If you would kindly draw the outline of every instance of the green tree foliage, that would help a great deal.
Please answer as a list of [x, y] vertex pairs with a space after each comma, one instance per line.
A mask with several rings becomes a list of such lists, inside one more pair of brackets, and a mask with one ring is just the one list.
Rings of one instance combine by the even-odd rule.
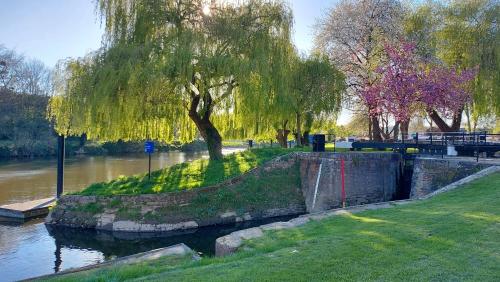
[[[500, 117], [500, 58], [499, 54], [500, 48], [500, 32], [498, 26], [500, 15], [500, 5], [498, 1], [492, 0], [462, 0], [453, 1], [445, 11], [445, 25], [437, 34], [440, 43], [438, 54], [446, 63], [456, 65], [463, 69], [479, 67], [477, 78], [473, 86], [473, 100], [465, 110], [468, 118], [469, 130], [476, 128], [479, 117], [494, 114]], [[470, 126], [472, 120], [474, 125]]]
[[[332, 124], [325, 121], [335, 120], [341, 106], [341, 101], [345, 88], [345, 76], [329, 60], [326, 56], [316, 53], [308, 57], [300, 57], [290, 45], [288, 64], [282, 66], [283, 73], [288, 74], [283, 77], [284, 85], [280, 89], [269, 94], [265, 94], [255, 100], [260, 104], [254, 106], [250, 111], [244, 112], [244, 116], [251, 117], [255, 122], [253, 138], [268, 140], [275, 137], [282, 147], [287, 147], [288, 134], [293, 130], [298, 146], [303, 145], [303, 142], [307, 142], [309, 132], [312, 128], [316, 130], [325, 129]], [[323, 123], [325, 128], [317, 123]]]
[[54, 153], [55, 136], [51, 127], [45, 116], [47, 105], [49, 99], [47, 95], [51, 92], [50, 81], [50, 71], [42, 62], [32, 59], [28, 59], [12, 50], [6, 48], [0, 44], [0, 157], [29, 157], [50, 155]]
[[290, 104], [286, 105], [293, 113], [295, 120], [296, 141], [298, 146], [302, 145], [302, 126], [305, 125], [306, 134], [312, 125], [314, 117], [322, 114], [327, 115], [337, 115], [340, 110], [342, 94], [345, 89], [345, 78], [343, 74], [332, 65], [326, 56], [316, 54], [306, 58], [297, 59], [292, 68], [290, 100]]
[[415, 49], [416, 54], [426, 61], [431, 62], [435, 61], [437, 52], [437, 39], [436, 34], [439, 29], [443, 19], [441, 12], [442, 8], [439, 3], [430, 1], [425, 4], [418, 6], [408, 12], [403, 23], [403, 27], [408, 41], [415, 43], [416, 51]]
[[[500, 42], [498, 24], [500, 12], [500, 6], [496, 0], [456, 0], [448, 3], [428, 2], [416, 8], [407, 15], [405, 22], [405, 31], [409, 39], [417, 43], [417, 49], [419, 54], [428, 61], [438, 64], [445, 64], [456, 67], [462, 70], [478, 67], [478, 75], [473, 83], [473, 99], [464, 109], [467, 116], [468, 130], [475, 130], [480, 118], [495, 115], [500, 115], [500, 97], [499, 93], [500, 79], [500, 58], [498, 54], [500, 49]], [[461, 121], [462, 111], [454, 120], [459, 124], [451, 127], [458, 127]], [[439, 118], [436, 122], [442, 121], [439, 116], [434, 117]]]
[[170, 142], [176, 139], [186, 142], [195, 139], [197, 129], [207, 143], [211, 159], [221, 159], [221, 135], [219, 131], [235, 134], [248, 134], [248, 130], [242, 133], [226, 128], [235, 125], [251, 125], [247, 118], [240, 113], [257, 108], [265, 96], [281, 91], [285, 84], [282, 66], [286, 64], [292, 18], [289, 9], [280, 2], [253, 0], [237, 5], [212, 1], [208, 7], [202, 0], [158, 1], [136, 0], [98, 0], [97, 5], [105, 26], [105, 39], [102, 48], [82, 59], [62, 63], [59, 68], [56, 91], [60, 94], [51, 101], [50, 115], [55, 121], [57, 131], [69, 135], [86, 133], [90, 139], [122, 140], [139, 140], [147, 138]]
[[0, 88], [0, 157], [29, 157], [50, 155], [54, 153], [56, 139], [52, 128], [45, 117], [45, 113], [48, 101], [48, 97], [39, 95], [30, 94], [16, 93], [10, 90]]

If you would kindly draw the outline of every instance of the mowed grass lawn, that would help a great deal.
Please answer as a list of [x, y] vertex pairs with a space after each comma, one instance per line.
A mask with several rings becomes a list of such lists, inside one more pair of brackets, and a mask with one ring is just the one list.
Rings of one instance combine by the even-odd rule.
[[299, 228], [272, 232], [268, 232], [265, 237], [248, 241], [243, 250], [232, 256], [221, 258], [205, 258], [200, 261], [181, 261], [175, 266], [168, 263], [155, 262], [63, 276], [60, 280], [77, 281], [120, 281], [124, 280], [159, 281], [500, 281], [500, 173], [495, 173], [451, 192], [445, 193], [428, 200], [420, 201], [387, 209], [367, 211], [355, 214], [349, 214], [309, 223]]
[[310, 150], [306, 148], [289, 149], [275, 148], [263, 148], [261, 149], [253, 149], [227, 155], [220, 161], [211, 161], [207, 159], [201, 159], [190, 162], [181, 163], [167, 168], [155, 171], [151, 173], [151, 179], [145, 174], [130, 176], [123, 176], [109, 182], [97, 183], [91, 185], [82, 191], [74, 194], [83, 195], [101, 195], [106, 196], [110, 195], [131, 194], [148, 194], [178, 191], [213, 185], [242, 174], [276, 157], [295, 151], [299, 151]]

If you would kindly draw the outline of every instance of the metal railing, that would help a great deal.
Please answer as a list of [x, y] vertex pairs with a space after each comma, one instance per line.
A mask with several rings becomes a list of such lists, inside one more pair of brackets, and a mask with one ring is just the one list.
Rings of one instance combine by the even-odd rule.
[[471, 133], [463, 132], [427, 132], [423, 133], [417, 132], [409, 135], [407, 139], [402, 139], [401, 142], [411, 143], [438, 144], [443, 144], [441, 143], [450, 144], [464, 145], [471, 144], [473, 145], [478, 144], [500, 144], [500, 134], [490, 134], [484, 131], [482, 132], [469, 132]]

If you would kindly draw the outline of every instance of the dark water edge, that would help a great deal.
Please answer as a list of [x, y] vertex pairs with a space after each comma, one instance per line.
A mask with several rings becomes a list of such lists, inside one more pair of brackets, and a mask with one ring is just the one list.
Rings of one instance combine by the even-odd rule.
[[185, 244], [203, 256], [213, 256], [215, 252], [215, 239], [235, 231], [273, 222], [284, 221], [297, 217], [299, 215], [291, 215], [217, 226], [202, 227], [183, 231], [146, 233], [113, 232], [63, 227], [46, 226], [43, 222], [43, 218], [33, 220], [26, 222], [0, 221], [0, 281], [13, 281], [57, 272], [71, 268], [80, 267], [134, 254], [181, 243]]

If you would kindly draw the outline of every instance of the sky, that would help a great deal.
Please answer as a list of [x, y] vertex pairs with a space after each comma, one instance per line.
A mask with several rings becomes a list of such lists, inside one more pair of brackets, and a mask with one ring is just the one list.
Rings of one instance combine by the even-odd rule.
[[[27, 57], [39, 59], [50, 67], [54, 66], [58, 60], [70, 57], [79, 57], [100, 47], [103, 30], [100, 20], [95, 12], [95, 5], [93, 0], [0, 0], [0, 43], [9, 49], [13, 49]], [[294, 40], [298, 48], [302, 52], [308, 53], [311, 49], [313, 44], [313, 27], [317, 19], [323, 15], [329, 7], [333, 6], [336, 0], [288, 0], [295, 16], [294, 35]]]
[[[95, 2], [91, 0], [0, 0], [0, 45], [13, 50], [27, 57], [39, 59], [49, 67], [53, 67], [59, 60], [71, 57], [75, 58], [83, 56], [87, 53], [100, 47], [103, 30], [100, 20], [95, 11]], [[338, 0], [288, 0], [293, 12], [295, 20], [294, 27], [294, 41], [300, 52], [308, 53], [313, 45], [313, 27], [318, 18], [322, 17]], [[345, 119], [345, 115], [341, 115], [341, 123]]]
[[92, 1], [86, 0], [0, 0], [0, 44], [21, 54], [27, 57], [39, 59], [50, 67], [54, 66], [58, 60], [70, 57], [80, 57], [92, 50], [99, 48], [103, 31], [100, 25], [100, 21], [94, 11], [94, 5]]

